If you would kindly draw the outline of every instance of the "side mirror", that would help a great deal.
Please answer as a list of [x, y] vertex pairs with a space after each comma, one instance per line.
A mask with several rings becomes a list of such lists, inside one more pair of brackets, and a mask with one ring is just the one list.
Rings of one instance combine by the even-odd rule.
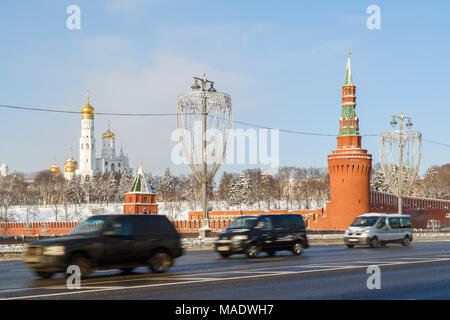
[[376, 227], [378, 228], [382, 228], [384, 225], [382, 223], [378, 223]]

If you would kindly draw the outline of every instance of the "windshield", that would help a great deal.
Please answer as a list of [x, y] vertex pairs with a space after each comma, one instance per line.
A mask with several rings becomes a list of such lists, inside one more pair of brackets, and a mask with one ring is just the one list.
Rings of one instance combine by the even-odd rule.
[[249, 229], [253, 227], [258, 219], [258, 217], [250, 216], [246, 217], [239, 217], [234, 220], [228, 227], [228, 229]]
[[360, 227], [369, 226], [373, 226], [379, 218], [380, 217], [357, 217], [351, 225], [352, 226]]
[[90, 218], [85, 221], [74, 228], [70, 234], [74, 235], [89, 234], [95, 234], [101, 231], [102, 230], [105, 223], [109, 218], [105, 217], [97, 217], [95, 218]]

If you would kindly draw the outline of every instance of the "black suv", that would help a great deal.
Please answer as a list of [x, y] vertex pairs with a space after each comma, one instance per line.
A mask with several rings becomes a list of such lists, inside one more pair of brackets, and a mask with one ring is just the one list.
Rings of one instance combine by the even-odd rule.
[[24, 260], [40, 277], [47, 278], [58, 272], [66, 272], [68, 265], [77, 265], [80, 269], [82, 277], [98, 269], [120, 269], [124, 272], [130, 272], [136, 267], [148, 265], [153, 272], [165, 272], [169, 266], [173, 265], [174, 258], [181, 256], [182, 252], [180, 236], [170, 221], [164, 215], [131, 215], [116, 214], [112, 215], [102, 215], [92, 216], [78, 226], [67, 236], [35, 241], [29, 245]]
[[260, 251], [273, 255], [277, 251], [290, 250], [296, 255], [301, 255], [304, 248], [309, 248], [304, 222], [302, 216], [298, 214], [263, 214], [261, 215], [248, 215], [237, 217], [227, 228], [224, 232], [218, 234], [218, 238], [215, 242], [215, 249], [224, 258], [228, 257], [232, 254], [244, 253], [249, 257], [256, 257]]

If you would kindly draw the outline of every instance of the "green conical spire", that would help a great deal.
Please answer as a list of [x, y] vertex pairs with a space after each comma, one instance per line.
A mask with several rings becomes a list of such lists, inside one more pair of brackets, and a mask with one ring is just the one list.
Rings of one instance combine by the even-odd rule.
[[353, 85], [352, 73], [351, 69], [351, 65], [350, 60], [351, 52], [348, 53], [347, 61], [346, 72], [345, 76], [345, 80], [344, 85]]

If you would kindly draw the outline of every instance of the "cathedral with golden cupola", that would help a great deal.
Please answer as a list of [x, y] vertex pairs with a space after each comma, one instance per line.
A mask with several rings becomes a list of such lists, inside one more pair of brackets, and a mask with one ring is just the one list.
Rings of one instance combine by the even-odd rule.
[[86, 104], [81, 110], [81, 133], [79, 149], [80, 156], [79, 160], [78, 169], [74, 172], [84, 178], [88, 176], [92, 177], [94, 173], [98, 172], [103, 173], [114, 171], [115, 172], [131, 171], [129, 164], [129, 158], [123, 152], [122, 147], [120, 150], [119, 155], [116, 155], [116, 136], [111, 130], [109, 120], [107, 131], [102, 134], [101, 157], [96, 158], [96, 147], [94, 133], [94, 119], [95, 111], [89, 102], [89, 93], [88, 95]]
[[[86, 104], [81, 108], [81, 134], [79, 142], [79, 163], [74, 159], [71, 151], [70, 158], [65, 162], [64, 169], [64, 179], [71, 180], [75, 175], [79, 175], [84, 181], [87, 177], [91, 177], [96, 173], [105, 173], [113, 171], [121, 173], [125, 171], [131, 172], [133, 171], [129, 166], [129, 160], [128, 156], [124, 154], [122, 146], [118, 155], [116, 155], [116, 135], [110, 130], [110, 123], [108, 120], [108, 127], [106, 132], [102, 134], [101, 157], [96, 158], [96, 140], [94, 134], [94, 123], [95, 109], [90, 105], [88, 92]], [[54, 174], [60, 174], [61, 170], [55, 164], [51, 167], [50, 172]]]

